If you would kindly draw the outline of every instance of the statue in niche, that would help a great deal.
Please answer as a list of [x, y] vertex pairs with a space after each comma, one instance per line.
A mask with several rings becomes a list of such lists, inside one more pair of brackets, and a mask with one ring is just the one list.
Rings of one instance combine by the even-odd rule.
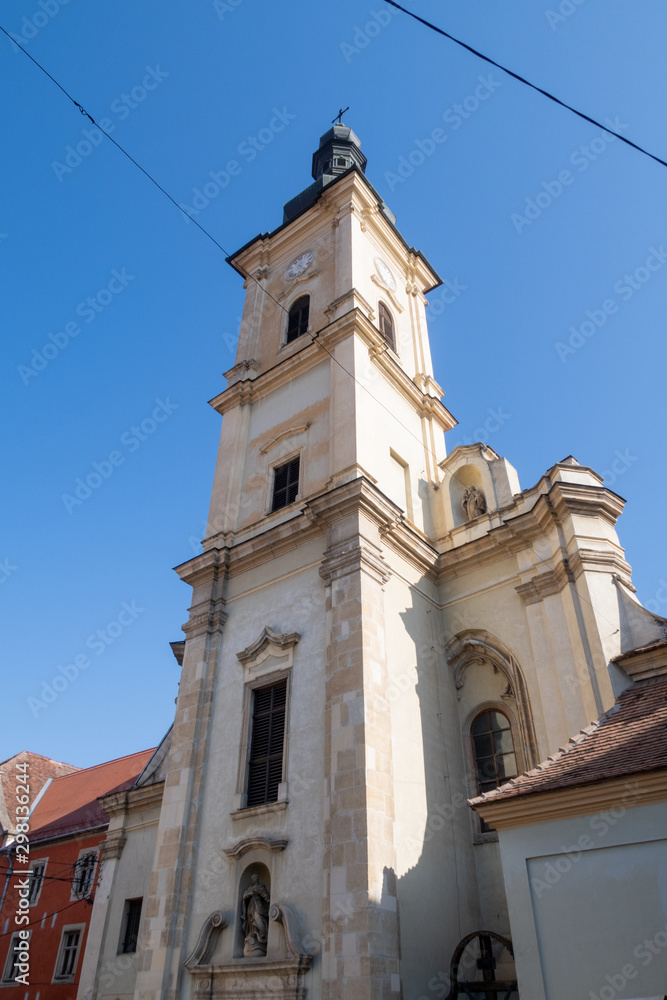
[[462, 504], [467, 520], [470, 521], [487, 512], [486, 500], [482, 491], [473, 486], [469, 486], [465, 492], [462, 500]]
[[243, 895], [243, 903], [242, 928], [245, 935], [243, 953], [244, 957], [256, 957], [265, 956], [267, 952], [267, 946], [269, 911], [270, 897], [267, 888], [259, 879], [258, 875], [252, 874], [251, 884]]

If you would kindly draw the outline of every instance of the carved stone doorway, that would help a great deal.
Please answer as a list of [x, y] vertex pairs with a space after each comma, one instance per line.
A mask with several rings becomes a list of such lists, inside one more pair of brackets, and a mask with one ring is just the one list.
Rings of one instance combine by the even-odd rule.
[[477, 931], [463, 938], [454, 951], [450, 966], [450, 992], [445, 1000], [457, 1000], [461, 997], [466, 997], [470, 1000], [507, 1000], [519, 998], [514, 967], [513, 952], [511, 940], [491, 931]]

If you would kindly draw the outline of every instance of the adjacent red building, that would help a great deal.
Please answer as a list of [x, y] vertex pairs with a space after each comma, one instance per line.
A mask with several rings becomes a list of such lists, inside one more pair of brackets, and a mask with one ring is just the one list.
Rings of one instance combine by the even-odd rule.
[[56, 776], [46, 783], [40, 779], [42, 791], [33, 807], [35, 791], [25, 792], [26, 809], [34, 809], [28, 818], [29, 832], [22, 830], [22, 785], [30, 787], [31, 754], [21, 754], [11, 760], [13, 775], [3, 774], [5, 808], [13, 821], [0, 855], [0, 1000], [75, 1000], [98, 874], [99, 846], [105, 836], [108, 819], [97, 798], [131, 787], [155, 751], [149, 750], [92, 767]]

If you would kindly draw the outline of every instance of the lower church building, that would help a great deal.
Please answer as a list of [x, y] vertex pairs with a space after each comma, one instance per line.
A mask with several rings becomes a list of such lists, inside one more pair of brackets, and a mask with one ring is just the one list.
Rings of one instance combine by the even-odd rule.
[[[86, 1000], [255, 1000], [266, 995], [287, 1000], [454, 1000], [459, 997], [577, 1000], [551, 983], [539, 994], [521, 982], [521, 970], [539, 981], [539, 955], [518, 962], [498, 835], [492, 816], [512, 803], [493, 804], [494, 789], [537, 766], [612, 707], [634, 681], [624, 654], [667, 639], [667, 623], [639, 605], [615, 527], [625, 502], [570, 455], [524, 490], [511, 463], [481, 442], [445, 451], [445, 432], [456, 425], [432, 371], [425, 296], [441, 283], [430, 262], [401, 236], [393, 215], [365, 176], [366, 160], [354, 131], [339, 122], [322, 136], [312, 164], [313, 183], [285, 205], [282, 225], [247, 242], [230, 260], [246, 291], [236, 362], [211, 405], [224, 417], [203, 552], [176, 568], [193, 592], [184, 641], [171, 644], [182, 668], [174, 725], [133, 786], [101, 800], [109, 822], [78, 992]], [[141, 914], [134, 951], [118, 954], [129, 903]], [[664, 830], [656, 855], [665, 861]]]

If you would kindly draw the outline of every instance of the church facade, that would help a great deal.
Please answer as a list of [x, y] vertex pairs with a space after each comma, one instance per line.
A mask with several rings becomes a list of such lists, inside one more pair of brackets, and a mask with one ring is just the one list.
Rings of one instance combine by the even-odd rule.
[[[445, 451], [445, 432], [455, 425], [432, 371], [425, 296], [441, 282], [433, 266], [398, 232], [395, 219], [365, 176], [366, 161], [353, 130], [339, 123], [322, 137], [313, 158], [313, 184], [285, 206], [283, 225], [252, 240], [229, 259], [247, 290], [236, 361], [212, 406], [224, 417], [203, 552], [176, 569], [193, 594], [183, 642], [173, 644], [182, 672], [173, 728], [137, 786], [104, 807], [112, 818], [79, 993], [90, 1000], [259, 997], [362, 1000], [455, 998], [457, 976], [512, 985], [515, 975], [497, 835], [467, 801], [536, 765], [609, 708], [630, 680], [613, 657], [664, 636], [662, 623], [638, 605], [615, 526], [624, 502], [572, 456], [552, 466], [534, 486], [522, 490], [514, 467], [481, 442]], [[143, 899], [137, 951], [111, 975], [125, 893]], [[449, 964], [456, 952], [462, 959], [453, 981]]]

